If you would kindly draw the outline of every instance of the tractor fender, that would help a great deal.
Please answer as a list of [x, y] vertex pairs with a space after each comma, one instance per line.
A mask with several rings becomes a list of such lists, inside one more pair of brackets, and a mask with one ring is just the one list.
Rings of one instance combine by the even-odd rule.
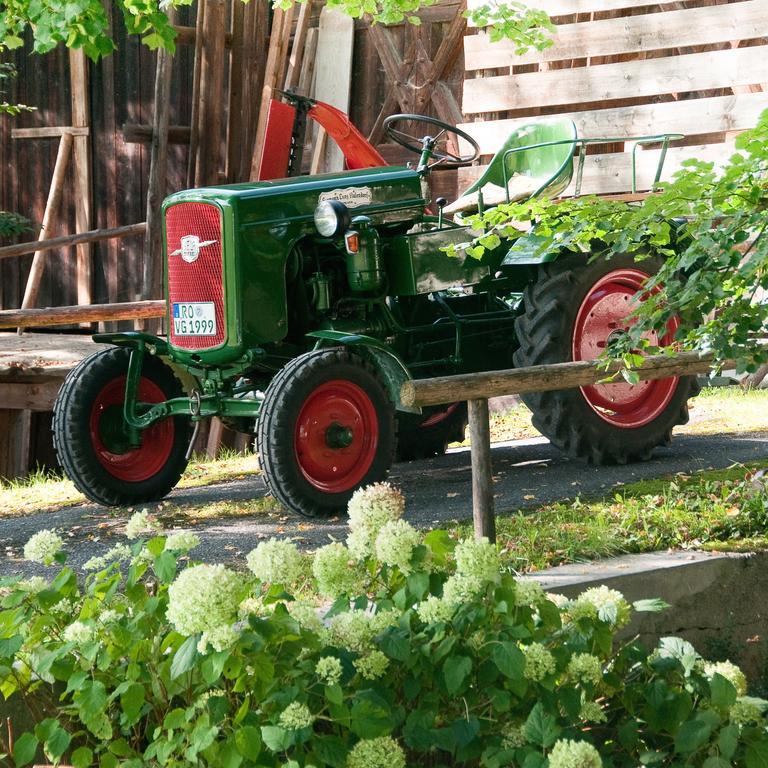
[[402, 359], [383, 342], [376, 338], [360, 334], [351, 334], [346, 332], [329, 330], [309, 332], [306, 336], [317, 339], [317, 347], [322, 346], [323, 342], [331, 342], [335, 345], [354, 347], [355, 353], [372, 364], [380, 374], [398, 411], [420, 414], [422, 409], [416, 407], [404, 405], [400, 396], [401, 387], [404, 382], [412, 379], [410, 372]]

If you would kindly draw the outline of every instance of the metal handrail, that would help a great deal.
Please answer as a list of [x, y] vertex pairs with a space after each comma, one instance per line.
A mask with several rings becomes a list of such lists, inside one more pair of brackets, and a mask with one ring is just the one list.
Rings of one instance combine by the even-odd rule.
[[[509, 182], [506, 158], [515, 153], [544, 147], [571, 144], [579, 149], [574, 195], [579, 197], [583, 175], [583, 170], [587, 146], [593, 144], [621, 143], [633, 142], [632, 153], [632, 194], [637, 192], [636, 158], [637, 148], [646, 144], [661, 143], [662, 147], [651, 190], [654, 190], [660, 179], [670, 141], [675, 141], [684, 138], [684, 134], [674, 133], [667, 133], [654, 135], [621, 137], [607, 137], [564, 139], [511, 148], [505, 151], [503, 156], [502, 169], [507, 203], [510, 203], [508, 186]], [[548, 186], [544, 185], [533, 194], [537, 194]]]

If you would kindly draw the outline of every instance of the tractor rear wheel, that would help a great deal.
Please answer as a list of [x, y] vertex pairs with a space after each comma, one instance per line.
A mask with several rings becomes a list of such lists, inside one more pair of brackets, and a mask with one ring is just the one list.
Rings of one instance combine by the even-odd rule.
[[[60, 462], [66, 474], [83, 494], [94, 502], [108, 506], [137, 504], [164, 498], [177, 483], [187, 465], [186, 452], [190, 436], [189, 419], [181, 416], [163, 419], [140, 431], [140, 445], [130, 445], [123, 416], [124, 395], [130, 352], [127, 348], [106, 348], [84, 359], [68, 375], [54, 403], [53, 442]], [[157, 403], [183, 394], [182, 386], [169, 367], [156, 358], [145, 355], [138, 390], [138, 402]]]
[[[515, 367], [594, 359], [603, 352], [611, 336], [626, 330], [633, 297], [648, 278], [660, 268], [661, 260], [655, 256], [636, 262], [629, 254], [588, 262], [587, 256], [572, 254], [540, 267], [539, 278], [524, 292], [524, 314], [517, 319], [515, 326], [519, 347], [514, 356]], [[616, 463], [648, 459], [656, 445], [669, 444], [673, 426], [688, 422], [687, 400], [698, 392], [696, 378], [687, 376], [631, 384], [623, 382], [522, 395], [523, 400], [533, 413], [532, 424], [555, 445], [571, 456], [585, 459], [593, 464]], [[663, 346], [672, 343], [679, 322], [672, 320], [664, 333], [648, 336], [654, 346]]]
[[468, 421], [467, 402], [459, 402], [448, 405], [423, 408], [423, 414], [419, 416], [403, 413], [397, 413], [398, 423], [397, 461], [407, 461], [443, 455], [451, 442], [463, 442]]
[[267, 388], [257, 424], [257, 446], [267, 487], [275, 498], [288, 508], [309, 517], [324, 516], [343, 512], [355, 489], [383, 480], [391, 467], [395, 445], [394, 410], [384, 386], [371, 367], [342, 347], [306, 353], [293, 360], [276, 375]]

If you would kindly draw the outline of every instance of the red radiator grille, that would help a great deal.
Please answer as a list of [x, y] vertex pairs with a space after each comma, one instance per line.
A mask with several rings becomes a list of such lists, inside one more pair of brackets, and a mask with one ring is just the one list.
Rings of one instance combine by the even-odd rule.
[[[204, 349], [218, 346], [224, 342], [226, 335], [224, 316], [224, 300], [222, 264], [222, 226], [220, 210], [214, 205], [203, 203], [179, 203], [166, 209], [166, 226], [170, 320], [169, 337], [172, 344], [178, 347], [189, 349]], [[174, 320], [174, 305], [184, 306], [193, 303], [198, 304], [194, 309], [206, 311], [199, 303], [214, 302], [215, 333], [206, 333], [207, 328], [195, 327], [196, 332], [203, 331], [198, 335], [177, 335]]]

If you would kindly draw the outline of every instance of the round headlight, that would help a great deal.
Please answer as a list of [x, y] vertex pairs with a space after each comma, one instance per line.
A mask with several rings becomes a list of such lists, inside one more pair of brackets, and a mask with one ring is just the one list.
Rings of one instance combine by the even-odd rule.
[[350, 219], [349, 211], [344, 204], [336, 200], [327, 200], [319, 203], [316, 208], [314, 214], [314, 220], [317, 230], [322, 237], [336, 237], [346, 230], [349, 225]]

